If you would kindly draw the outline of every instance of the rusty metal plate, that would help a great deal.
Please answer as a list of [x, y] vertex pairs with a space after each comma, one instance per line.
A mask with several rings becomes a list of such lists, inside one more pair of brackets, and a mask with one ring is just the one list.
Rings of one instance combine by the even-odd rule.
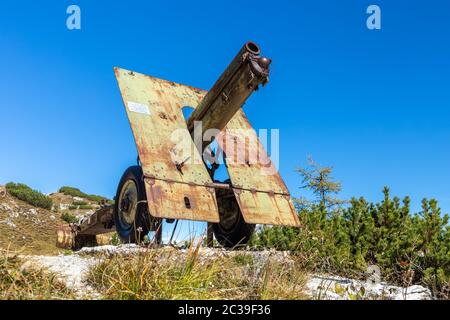
[[158, 217], [165, 217], [168, 213], [176, 213], [176, 219], [195, 220], [206, 221], [215, 223], [219, 222], [219, 216], [210, 214], [218, 211], [214, 188], [201, 186], [197, 186], [186, 184], [153, 179], [145, 179], [149, 209], [153, 216]]
[[232, 183], [235, 194], [246, 222], [250, 223], [282, 225], [299, 226], [299, 219], [291, 201], [288, 189], [258, 138], [257, 134], [249, 122], [241, 108], [233, 117], [227, 125], [221, 137], [216, 140], [226, 154], [228, 172]]
[[[149, 76], [119, 68], [114, 68], [115, 73], [135, 140], [143, 171], [145, 176], [156, 179], [157, 183], [153, 188], [160, 187], [162, 192], [156, 197], [151, 188], [146, 189], [151, 214], [158, 217], [210, 221], [214, 222], [219, 220], [215, 195], [207, 191], [206, 185], [213, 183], [207, 171], [187, 129], [187, 125], [182, 112], [182, 107], [187, 106], [196, 107], [204, 96], [206, 92], [202, 90]], [[194, 199], [202, 199], [196, 203], [197, 206], [187, 213], [184, 202], [180, 201], [176, 192], [180, 192]], [[180, 150], [190, 150], [188, 155], [180, 154]], [[179, 148], [180, 141], [184, 141], [187, 147]], [[178, 163], [183, 163], [182, 171], [176, 168]], [[150, 199], [156, 200], [152, 204]], [[191, 156], [195, 159], [187, 159]], [[192, 186], [187, 188], [188, 183]]]
[[234, 189], [239, 206], [243, 214], [244, 219], [247, 223], [258, 224], [267, 224], [291, 226], [299, 226], [298, 216], [289, 197], [284, 195], [276, 194], [271, 194], [263, 192]]

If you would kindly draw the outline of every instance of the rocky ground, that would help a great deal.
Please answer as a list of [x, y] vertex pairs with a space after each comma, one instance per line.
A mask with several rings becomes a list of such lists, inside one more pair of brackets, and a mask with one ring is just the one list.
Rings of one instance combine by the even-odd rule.
[[[382, 282], [376, 283], [328, 275], [310, 274], [306, 284], [306, 294], [313, 299], [328, 299], [337, 300], [360, 299], [424, 300], [431, 299], [431, 293], [427, 288], [416, 285], [404, 288], [387, 284]], [[71, 288], [81, 296], [96, 299], [101, 298], [101, 293], [95, 291], [84, 281], [91, 267], [109, 255], [137, 253], [139, 251], [149, 250], [135, 245], [124, 245], [118, 246], [107, 245], [91, 248], [84, 248], [78, 252], [69, 255], [45, 256], [25, 256], [26, 263], [45, 268], [54, 273]], [[217, 248], [201, 248], [199, 256], [203, 259], [213, 259], [220, 256], [228, 255], [247, 254], [252, 255], [255, 262], [262, 265], [269, 259], [275, 259], [279, 261], [290, 261], [290, 256], [288, 252], [266, 251], [228, 251]], [[180, 259], [186, 258], [187, 249], [174, 248], [168, 246], [163, 248], [150, 250], [165, 250], [176, 251], [175, 258]]]
[[[0, 185], [0, 248], [6, 249], [19, 250], [25, 253], [42, 254], [56, 254], [62, 251], [56, 247], [56, 233], [57, 227], [68, 223], [62, 219], [63, 213], [68, 213], [78, 219], [90, 214], [100, 207], [97, 203], [83, 198], [71, 196], [56, 192], [49, 195], [53, 202], [53, 206], [51, 210], [35, 207], [10, 195], [6, 192], [5, 187]], [[101, 240], [100, 243], [108, 243], [103, 239], [110, 238], [110, 234], [98, 236]], [[87, 209], [74, 205], [78, 202], [86, 203], [89, 208]]]
[[8, 248], [16, 250], [21, 250], [30, 253], [36, 253], [53, 254], [58, 252], [55, 243], [55, 235], [57, 226], [63, 223], [58, 212], [34, 207], [24, 202], [13, 197], [6, 192], [4, 187], [0, 185], [0, 248]]
[[[53, 210], [63, 213], [64, 212], [69, 212], [78, 218], [91, 214], [101, 207], [97, 203], [84, 198], [73, 196], [67, 195], [59, 192], [55, 192], [48, 195], [53, 201]], [[78, 202], [79, 203], [85, 203], [90, 208], [83, 208], [83, 206], [73, 204]]]
[[[9, 195], [0, 185], [0, 248], [21, 252], [21, 257], [24, 262], [22, 268], [41, 268], [46, 269], [53, 273], [82, 298], [102, 299], [102, 295], [89, 286], [85, 280], [90, 268], [107, 257], [113, 255], [125, 255], [144, 250], [149, 250], [135, 245], [125, 245], [117, 246], [107, 245], [90, 248], [86, 248], [74, 253], [65, 252], [55, 247], [56, 227], [64, 222], [61, 218], [61, 213], [69, 210], [78, 217], [88, 214], [90, 210], [77, 209], [69, 208], [76, 201], [85, 201], [85, 199], [68, 196], [59, 193], [55, 193], [50, 195], [54, 203], [54, 209], [48, 210], [34, 207]], [[305, 288], [307, 295], [313, 299], [431, 299], [431, 294], [428, 289], [417, 285], [404, 288], [394, 286], [381, 282], [370, 282], [328, 275], [309, 274]], [[288, 252], [266, 251], [229, 251], [219, 248], [205, 248], [201, 247], [199, 256], [203, 259], [216, 259], [217, 257], [247, 254], [252, 256], [253, 263], [261, 267], [270, 259], [288, 263], [292, 260]], [[170, 250], [172, 259], [185, 259], [187, 254], [186, 249], [167, 246], [162, 248], [152, 250]], [[92, 206], [91, 210], [95, 210], [95, 204], [88, 202]]]

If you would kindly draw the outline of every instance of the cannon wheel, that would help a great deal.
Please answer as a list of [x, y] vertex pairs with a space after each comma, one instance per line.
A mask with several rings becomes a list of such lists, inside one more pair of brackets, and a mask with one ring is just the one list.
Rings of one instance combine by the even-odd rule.
[[219, 211], [220, 222], [213, 225], [213, 231], [216, 238], [223, 247], [229, 248], [233, 248], [246, 245], [250, 239], [255, 229], [255, 224], [248, 224], [244, 221], [242, 213], [232, 190], [217, 189], [216, 194]]
[[156, 230], [156, 243], [161, 243], [162, 228], [161, 221], [152, 219], [148, 211], [147, 201], [142, 170], [141, 166], [130, 166], [124, 173], [119, 183], [115, 199], [114, 217], [114, 221], [117, 233], [122, 242], [129, 243], [136, 243], [144, 240], [144, 236], [146, 236], [150, 230]]

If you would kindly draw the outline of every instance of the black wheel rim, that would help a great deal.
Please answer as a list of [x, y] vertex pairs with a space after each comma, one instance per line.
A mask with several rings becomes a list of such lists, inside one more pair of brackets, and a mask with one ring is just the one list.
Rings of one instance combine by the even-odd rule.
[[124, 184], [120, 192], [118, 203], [118, 212], [119, 232], [124, 233], [129, 233], [135, 223], [136, 216], [138, 203], [138, 193], [136, 183], [132, 180], [127, 180]]

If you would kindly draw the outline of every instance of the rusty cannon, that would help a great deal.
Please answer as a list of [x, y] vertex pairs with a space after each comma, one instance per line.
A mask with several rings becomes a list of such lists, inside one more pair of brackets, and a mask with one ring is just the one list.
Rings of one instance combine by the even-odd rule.
[[[268, 83], [271, 59], [262, 56], [259, 46], [253, 42], [247, 42], [238, 53], [209, 91], [203, 90], [119, 68], [114, 70], [125, 108], [137, 147], [138, 165], [129, 167], [122, 176], [118, 186], [114, 205], [106, 206], [78, 223], [58, 229], [58, 246], [76, 248], [95, 243], [95, 235], [115, 230], [123, 242], [137, 242], [150, 232], [154, 232], [154, 242], [161, 243], [162, 223], [164, 219], [170, 223], [180, 220], [208, 221], [208, 244], [212, 243], [213, 235], [222, 246], [233, 247], [246, 244], [254, 230], [256, 224], [299, 226], [299, 221], [286, 186], [246, 117], [242, 107], [251, 94]], [[228, 178], [221, 182], [215, 177], [216, 171], [221, 165], [225, 166]], [[185, 107], [194, 108], [192, 114], [186, 119], [183, 113]], [[211, 147], [214, 142], [217, 146], [215, 153]]]

